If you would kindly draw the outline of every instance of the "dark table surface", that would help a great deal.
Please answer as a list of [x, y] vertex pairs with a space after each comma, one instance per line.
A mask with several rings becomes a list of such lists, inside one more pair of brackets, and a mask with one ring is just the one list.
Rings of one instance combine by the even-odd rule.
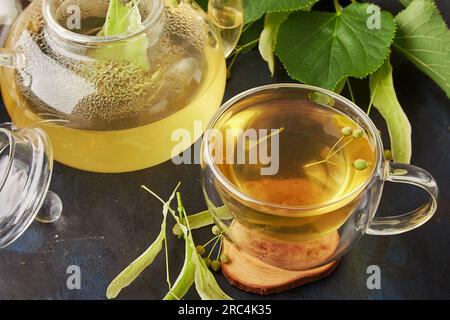
[[[139, 188], [144, 183], [166, 199], [178, 181], [182, 182], [182, 192], [187, 210], [192, 213], [206, 209], [199, 182], [199, 167], [195, 165], [178, 166], [170, 162], [142, 171], [123, 174], [99, 174], [80, 171], [56, 163], [51, 188], [59, 194], [64, 204], [63, 216], [56, 224], [44, 225], [36, 222], [12, 245], [0, 251], [0, 299], [104, 299], [106, 287], [119, 272], [148, 247], [159, 231], [161, 220], [161, 207], [159, 202]], [[395, 82], [399, 98], [412, 124], [413, 154], [412, 163], [429, 171], [437, 180], [441, 194], [436, 215], [424, 226], [411, 232], [396, 236], [365, 236], [342, 260], [337, 270], [329, 277], [318, 282], [267, 297], [273, 299], [450, 299], [450, 166], [449, 101], [441, 90], [411, 64], [394, 54]], [[225, 99], [252, 87], [270, 83], [291, 81], [278, 63], [276, 77], [271, 78], [258, 52], [254, 51], [238, 58], [227, 86]], [[154, 264], [119, 296], [123, 299], [160, 299], [166, 292], [164, 258], [161, 254]], [[413, 208], [423, 201], [423, 193], [415, 189], [387, 183], [378, 215], [397, 214]], [[170, 259], [174, 278], [181, 267], [184, 256], [184, 246], [173, 237], [169, 237]], [[367, 269], [371, 264], [381, 267], [381, 290], [369, 290], [366, 285]], [[69, 265], [78, 265], [81, 270], [81, 290], [69, 290], [66, 285]], [[224, 290], [236, 299], [256, 299], [261, 297], [242, 292], [229, 285], [222, 276], [218, 275], [218, 281]], [[367, 82], [352, 80], [359, 98], [358, 102], [364, 109], [368, 102]], [[387, 136], [384, 121], [374, 111], [372, 118], [382, 131], [384, 140]], [[209, 237], [209, 230], [196, 232], [199, 243]], [[448, 3], [437, 1], [447, 18], [450, 11]], [[8, 120], [5, 108], [1, 105], [0, 118], [3, 122]], [[192, 289], [185, 298], [197, 299], [199, 295]]]

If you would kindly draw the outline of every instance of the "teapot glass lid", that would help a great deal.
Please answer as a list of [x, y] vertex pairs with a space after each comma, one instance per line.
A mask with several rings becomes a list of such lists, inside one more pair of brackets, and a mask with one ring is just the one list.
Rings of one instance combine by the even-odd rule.
[[43, 222], [51, 222], [59, 218], [62, 208], [61, 201], [57, 195], [48, 191], [51, 179], [53, 164], [53, 158], [51, 142], [43, 130], [35, 128], [15, 129], [11, 123], [0, 124], [0, 249], [15, 241], [28, 227], [35, 218]]

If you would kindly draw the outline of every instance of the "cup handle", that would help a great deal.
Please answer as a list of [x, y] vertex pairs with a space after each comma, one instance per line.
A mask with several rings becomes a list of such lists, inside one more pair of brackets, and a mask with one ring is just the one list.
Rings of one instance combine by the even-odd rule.
[[389, 163], [389, 172], [385, 180], [390, 182], [410, 184], [424, 189], [429, 195], [428, 202], [424, 204], [419, 208], [407, 213], [401, 215], [386, 217], [375, 217], [366, 231], [367, 234], [376, 235], [394, 235], [403, 233], [414, 229], [426, 223], [434, 214], [437, 207], [438, 193], [438, 187], [434, 178], [429, 173], [422, 169], [413, 165], [397, 163]]

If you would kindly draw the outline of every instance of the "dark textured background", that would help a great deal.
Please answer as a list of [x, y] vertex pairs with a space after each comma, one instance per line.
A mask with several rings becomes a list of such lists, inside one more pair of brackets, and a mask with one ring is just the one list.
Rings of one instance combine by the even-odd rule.
[[[182, 192], [187, 210], [192, 213], [204, 210], [205, 206], [200, 187], [198, 166], [177, 166], [168, 162], [150, 169], [126, 174], [98, 174], [79, 171], [56, 163], [51, 188], [60, 195], [64, 204], [63, 218], [53, 225], [34, 224], [18, 241], [0, 252], [0, 299], [103, 299], [108, 283], [153, 241], [160, 227], [161, 209], [159, 202], [140, 189], [140, 184], [145, 184], [164, 197], [168, 196], [177, 182], [182, 181]], [[438, 212], [429, 223], [407, 234], [389, 237], [366, 236], [342, 260], [336, 272], [326, 279], [281, 294], [271, 295], [269, 299], [409, 299], [426, 298], [435, 299], [450, 298], [450, 168], [449, 101], [441, 90], [429, 79], [403, 58], [394, 55], [395, 83], [400, 100], [413, 126], [413, 154], [412, 163], [428, 170], [435, 176], [441, 191]], [[269, 83], [290, 81], [278, 63], [276, 77], [271, 78], [257, 51], [239, 57], [227, 86], [225, 99], [252, 87]], [[119, 296], [123, 299], [160, 299], [166, 292], [164, 259], [161, 254], [152, 266], [136, 281]], [[413, 188], [387, 184], [378, 214], [400, 213], [418, 206], [424, 195]], [[174, 279], [182, 264], [184, 246], [175, 237], [170, 237], [170, 260]], [[66, 287], [66, 268], [70, 265], [79, 265], [82, 273], [82, 289], [70, 291]], [[382, 273], [382, 289], [371, 291], [366, 288], [367, 268], [371, 264], [379, 265]], [[255, 299], [260, 297], [241, 292], [229, 285], [222, 276], [218, 276], [219, 282], [225, 291], [237, 299]], [[368, 94], [366, 82], [353, 80], [353, 85], [361, 107], [367, 106]], [[437, 1], [447, 21], [450, 13], [450, 3], [446, 0]], [[383, 120], [374, 112], [372, 117], [383, 132], [383, 138], [387, 136]], [[401, 8], [395, 1], [377, 1], [395, 11]], [[209, 231], [196, 233], [200, 243], [207, 238]], [[0, 106], [0, 120], [8, 120], [4, 107]], [[199, 298], [192, 289], [186, 298]]]

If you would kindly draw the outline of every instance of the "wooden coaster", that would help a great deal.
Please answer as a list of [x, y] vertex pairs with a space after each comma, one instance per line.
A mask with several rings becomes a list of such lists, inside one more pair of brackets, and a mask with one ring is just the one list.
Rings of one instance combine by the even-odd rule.
[[240, 251], [228, 241], [224, 239], [223, 252], [227, 254], [231, 262], [222, 265], [222, 270], [225, 277], [231, 284], [244, 291], [261, 295], [266, 295], [283, 291], [321, 279], [331, 274], [337, 266], [338, 261], [334, 261], [324, 266], [304, 271], [293, 271], [282, 269], [266, 263], [244, 252]]

